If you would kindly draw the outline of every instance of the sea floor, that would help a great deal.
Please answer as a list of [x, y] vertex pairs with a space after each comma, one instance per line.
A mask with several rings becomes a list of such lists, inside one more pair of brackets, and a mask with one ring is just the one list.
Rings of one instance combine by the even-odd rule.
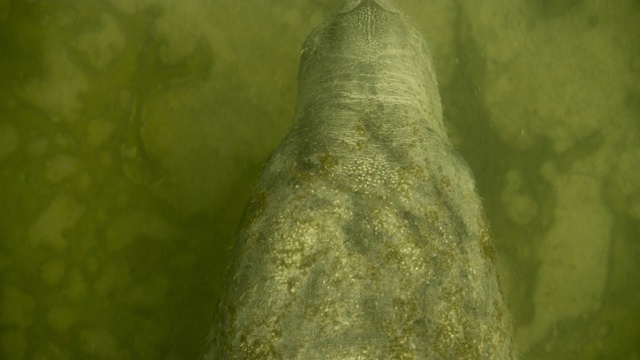
[[[0, 359], [196, 359], [202, 356], [239, 219], [264, 161], [289, 128], [293, 114], [299, 53], [304, 38], [339, 2], [335, 0], [311, 1], [154, 0], [36, 1], [0, 0]], [[640, 359], [640, 119], [640, 2], [632, 0], [487, 1], [397, 1], [425, 35], [433, 49], [445, 114], [445, 124], [456, 147], [471, 166], [492, 227], [498, 251], [501, 278], [515, 324], [522, 359]]]

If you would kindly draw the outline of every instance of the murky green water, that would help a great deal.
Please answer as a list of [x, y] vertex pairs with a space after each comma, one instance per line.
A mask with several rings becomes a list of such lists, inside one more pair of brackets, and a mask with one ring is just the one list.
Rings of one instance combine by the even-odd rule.
[[[0, 359], [196, 359], [202, 354], [237, 224], [262, 163], [287, 130], [294, 110], [298, 51], [306, 35], [336, 5], [338, 1], [124, 0], [84, 1], [0, 1]], [[500, 256], [501, 274], [525, 359], [640, 359], [640, 319], [640, 133], [640, 4], [636, 1], [436, 1], [397, 1], [429, 39], [435, 52], [447, 126], [457, 147], [473, 169], [492, 226]]]

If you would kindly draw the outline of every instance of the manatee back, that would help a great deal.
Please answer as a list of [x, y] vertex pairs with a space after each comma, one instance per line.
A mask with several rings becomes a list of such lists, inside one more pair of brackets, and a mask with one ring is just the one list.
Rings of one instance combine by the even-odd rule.
[[227, 294], [221, 305], [209, 358], [219, 359], [515, 359], [510, 321], [497, 278], [494, 247], [470, 170], [451, 146], [443, 127], [439, 96], [426, 44], [389, 1], [350, 0], [308, 37], [303, 51], [295, 125], [269, 159], [248, 208], [235, 245], [234, 262], [228, 273]]

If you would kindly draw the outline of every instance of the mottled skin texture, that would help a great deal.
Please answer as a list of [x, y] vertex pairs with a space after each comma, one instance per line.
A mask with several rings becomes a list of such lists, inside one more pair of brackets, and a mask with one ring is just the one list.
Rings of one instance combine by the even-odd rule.
[[234, 262], [228, 273], [227, 295], [220, 307], [220, 316], [212, 332], [210, 359], [515, 359], [511, 335], [511, 325], [497, 278], [494, 247], [470, 170], [451, 145], [443, 125], [440, 99], [429, 52], [421, 36], [387, 0], [350, 0], [307, 38], [303, 49], [299, 77], [299, 89], [294, 126], [267, 163], [241, 227], [235, 247]]

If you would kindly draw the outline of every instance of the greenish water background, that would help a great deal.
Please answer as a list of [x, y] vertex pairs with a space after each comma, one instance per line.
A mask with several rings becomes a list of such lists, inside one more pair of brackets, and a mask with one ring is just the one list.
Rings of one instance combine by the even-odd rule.
[[[198, 359], [215, 310], [236, 227], [262, 164], [292, 122], [299, 51], [305, 37], [339, 1], [190, 0], [0, 1], [0, 359]], [[447, 127], [458, 150], [472, 167], [499, 250], [500, 270], [525, 359], [640, 359], [640, 270], [640, 46], [640, 3], [630, 0], [499, 1], [397, 1], [425, 35], [434, 49]]]

